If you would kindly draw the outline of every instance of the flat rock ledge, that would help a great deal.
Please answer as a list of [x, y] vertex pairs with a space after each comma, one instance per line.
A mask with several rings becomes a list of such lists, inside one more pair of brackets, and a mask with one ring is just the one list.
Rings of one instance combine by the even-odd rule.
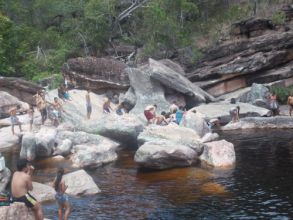
[[250, 129], [292, 129], [293, 127], [293, 117], [287, 116], [277, 116], [275, 117], [251, 117], [243, 118], [238, 122], [234, 123], [230, 123], [220, 129], [224, 130], [229, 130]]

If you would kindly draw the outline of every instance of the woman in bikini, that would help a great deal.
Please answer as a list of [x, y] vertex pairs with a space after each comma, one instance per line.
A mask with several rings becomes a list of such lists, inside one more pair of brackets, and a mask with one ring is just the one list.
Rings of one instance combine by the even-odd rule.
[[63, 168], [59, 168], [57, 175], [54, 182], [54, 186], [56, 193], [55, 198], [59, 206], [58, 211], [59, 220], [62, 220], [63, 214], [63, 209], [64, 211], [64, 220], [68, 220], [71, 212], [71, 207], [68, 196], [65, 193], [67, 187], [62, 179], [64, 173], [64, 169]]

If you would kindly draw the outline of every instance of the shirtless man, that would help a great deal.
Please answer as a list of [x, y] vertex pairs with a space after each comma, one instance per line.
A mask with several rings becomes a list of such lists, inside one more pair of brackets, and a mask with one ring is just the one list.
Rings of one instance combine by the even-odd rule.
[[292, 94], [288, 97], [287, 102], [287, 103], [289, 106], [289, 115], [291, 116], [293, 108], [293, 91]]
[[45, 97], [43, 92], [41, 91], [39, 92], [34, 96], [36, 99], [36, 105], [38, 110], [40, 111], [42, 120], [42, 125], [43, 125], [47, 118], [47, 109]]
[[59, 120], [61, 117], [61, 112], [65, 112], [65, 111], [62, 106], [62, 105], [59, 101], [57, 97], [56, 98], [55, 96], [54, 101], [53, 103], [50, 103], [53, 107], [54, 108], [53, 113], [55, 117], [54, 118], [54, 122], [55, 126], [57, 123], [58, 125], [60, 121]]
[[90, 96], [90, 90], [87, 90], [86, 97], [86, 102], [87, 116], [88, 121], [89, 120], [92, 112], [92, 106]]
[[12, 130], [12, 134], [15, 135], [14, 128], [15, 125], [18, 125], [21, 133], [22, 131], [21, 124], [17, 116], [16, 115], [18, 108], [19, 107], [14, 107], [10, 109], [9, 110], [10, 117], [12, 128], [11, 126]]
[[36, 201], [36, 199], [28, 193], [33, 189], [32, 183], [32, 179], [31, 178], [34, 168], [26, 159], [20, 159], [17, 163], [17, 170], [13, 175], [11, 185], [11, 190], [14, 202], [20, 202], [25, 203], [26, 206], [33, 209], [36, 220], [43, 220], [43, 213], [42, 208], [40, 203]]

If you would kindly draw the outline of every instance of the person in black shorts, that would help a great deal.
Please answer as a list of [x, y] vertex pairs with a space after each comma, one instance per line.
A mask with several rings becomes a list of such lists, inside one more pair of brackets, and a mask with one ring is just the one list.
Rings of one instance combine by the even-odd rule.
[[13, 175], [11, 185], [11, 191], [14, 203], [15, 202], [21, 202], [25, 204], [28, 207], [33, 209], [35, 217], [36, 220], [43, 220], [43, 213], [41, 205], [29, 192], [33, 189], [32, 181], [31, 177], [34, 169], [32, 165], [30, 164], [28, 160], [24, 159], [20, 159], [17, 163], [17, 170]]

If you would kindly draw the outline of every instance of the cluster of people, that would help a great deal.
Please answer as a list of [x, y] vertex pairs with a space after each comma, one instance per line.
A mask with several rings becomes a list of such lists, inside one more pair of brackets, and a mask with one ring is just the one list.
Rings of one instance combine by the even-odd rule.
[[[19, 159], [17, 163], [17, 171], [13, 175], [11, 183], [12, 202], [19, 202], [24, 203], [27, 207], [32, 209], [34, 211], [35, 219], [38, 220], [43, 220], [44, 218], [41, 204], [29, 192], [33, 190], [32, 177], [33, 173], [35, 169], [29, 161], [25, 159]], [[65, 219], [63, 220], [68, 220], [71, 211], [71, 207], [68, 196], [65, 194], [67, 187], [63, 179], [62, 179], [64, 172], [64, 168], [59, 168], [55, 179], [53, 184], [56, 192], [55, 197], [58, 204], [58, 216], [60, 220]]]
[[[118, 115], [122, 115], [128, 112], [123, 103], [119, 103], [117, 107], [114, 109], [111, 105], [111, 100], [107, 97], [105, 97], [103, 101], [102, 110], [104, 114], [108, 114], [114, 112]], [[86, 103], [87, 119], [90, 119], [92, 111], [92, 104], [90, 94], [91, 91], [89, 90], [87, 90], [85, 97]]]
[[176, 105], [176, 102], [174, 102], [170, 105], [169, 112], [162, 111], [160, 115], [158, 115], [156, 114], [157, 106], [156, 104], [146, 106], [144, 110], [144, 114], [147, 120], [147, 124], [167, 125], [172, 122], [178, 124], [181, 122], [186, 111], [184, 107]]
[[37, 109], [38, 109], [41, 115], [42, 126], [47, 119], [48, 118], [52, 121], [54, 126], [58, 126], [60, 124], [62, 117], [62, 112], [65, 112], [60, 101], [57, 97], [54, 97], [54, 99], [52, 103], [47, 100], [46, 99], [44, 90], [40, 91], [33, 97], [35, 97]]

